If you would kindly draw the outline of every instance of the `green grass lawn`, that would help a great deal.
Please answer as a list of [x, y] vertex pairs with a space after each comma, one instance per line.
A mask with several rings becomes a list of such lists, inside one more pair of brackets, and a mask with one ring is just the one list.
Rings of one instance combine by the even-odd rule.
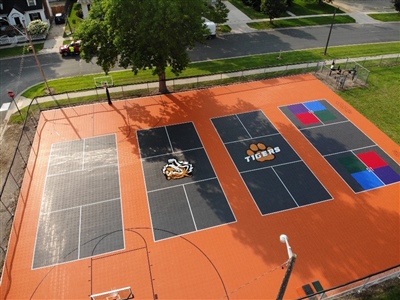
[[400, 98], [400, 87], [399, 82], [400, 66], [386, 67], [374, 67], [370, 68], [371, 73], [368, 79], [368, 87], [364, 88], [358, 88], [346, 90], [338, 93], [345, 100], [383, 131], [392, 139], [397, 143], [400, 144], [400, 112], [399, 108]]
[[[320, 5], [319, 5], [317, 0], [294, 0], [292, 5], [288, 10], [292, 13], [297, 16], [311, 15], [324, 14], [333, 14], [335, 7], [331, 5], [324, 3], [324, 2]], [[344, 13], [340, 9], [336, 8], [336, 13]]]
[[382, 13], [380, 14], [368, 14], [371, 18], [384, 22], [392, 22], [396, 21], [399, 22], [400, 20], [400, 13]]
[[[273, 22], [265, 21], [267, 22], [258, 22], [246, 23], [249, 27], [260, 30], [280, 28], [295, 27], [305, 26], [326, 25], [332, 23], [332, 16], [322, 16], [320, 17], [299, 18], [287, 19], [274, 19]], [[345, 15], [335, 16], [334, 24], [355, 23], [355, 20], [349, 16]]]
[[[230, 72], [255, 68], [270, 67], [282, 65], [288, 65], [300, 63], [343, 58], [350, 58], [368, 56], [374, 56], [386, 54], [400, 53], [400, 42], [376, 44], [336, 47], [329, 47], [327, 56], [323, 56], [324, 48], [297, 51], [283, 52], [281, 61], [276, 59], [277, 55], [276, 53], [235, 58], [194, 63], [189, 64], [188, 68], [181, 73], [180, 78]], [[94, 77], [104, 76], [104, 74], [93, 74], [91, 75], [77, 76], [69, 78], [64, 78], [48, 81], [49, 86], [54, 89], [55, 94], [83, 90], [94, 89]], [[111, 72], [110, 74], [113, 78], [114, 84], [119, 86], [152, 81], [158, 81], [157, 77], [153, 75], [151, 70], [142, 70], [135, 76], [130, 70], [122, 71]], [[43, 82], [30, 88], [23, 93], [23, 97], [32, 98], [45, 95], [45, 87]], [[167, 79], [178, 78], [169, 70], [167, 70]]]
[[[0, 49], [0, 59], [2, 58], [18, 56], [23, 55], [30, 55], [33, 53], [30, 51], [28, 51], [28, 43], [27, 45], [12, 47], [8, 48], [4, 48]], [[38, 52], [43, 49], [44, 43], [35, 43], [34, 45], [36, 52]]]

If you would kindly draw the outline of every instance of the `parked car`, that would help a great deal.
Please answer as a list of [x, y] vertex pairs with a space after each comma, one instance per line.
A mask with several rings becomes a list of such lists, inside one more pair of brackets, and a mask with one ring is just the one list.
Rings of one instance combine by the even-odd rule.
[[207, 20], [206, 19], [204, 23], [209, 32], [209, 34], [205, 37], [208, 39], [214, 39], [216, 36], [216, 24], [214, 22]]
[[77, 41], [71, 42], [71, 43], [66, 45], [60, 46], [59, 51], [59, 53], [63, 56], [73, 55], [77, 55], [80, 54], [80, 49], [81, 41], [79, 40]]
[[62, 13], [57, 13], [55, 16], [55, 24], [64, 24], [66, 22], [65, 17], [66, 16]]

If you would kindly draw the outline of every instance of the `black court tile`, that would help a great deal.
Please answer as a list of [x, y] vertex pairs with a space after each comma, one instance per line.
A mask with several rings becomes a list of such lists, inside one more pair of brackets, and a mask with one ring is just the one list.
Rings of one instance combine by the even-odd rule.
[[[293, 149], [280, 134], [275, 134], [277, 135], [266, 136], [255, 139], [248, 140], [229, 143], [225, 145], [228, 151], [239, 171], [240, 172], [262, 168], [300, 160], [299, 157]], [[256, 152], [262, 152], [261, 149], [269, 155], [264, 156], [261, 154], [257, 154], [260, 158], [256, 158]], [[252, 147], [256, 147], [257, 150], [252, 150]], [[268, 152], [270, 149], [271, 153]]]
[[326, 155], [346, 151], [369, 146], [375, 145], [373, 141], [371, 140], [353, 124], [350, 122], [344, 122], [329, 125], [325, 125], [301, 130], [304, 135], [322, 155]]
[[119, 198], [120, 196], [119, 179], [119, 173], [118, 168], [115, 164], [114, 166], [109, 166], [73, 172], [58, 175], [48, 176], [46, 180], [46, 184], [42, 200], [42, 212], [49, 212], [99, 202], [107, 200]]
[[246, 113], [238, 114], [237, 116], [252, 138], [267, 135], [275, 134], [279, 133], [266, 117], [262, 111], [254, 111]]
[[193, 123], [184, 123], [182, 124], [172, 125], [167, 127], [167, 132], [173, 148], [173, 152], [188, 150], [203, 147], [201, 142], [199, 138]]
[[84, 258], [104, 253], [110, 252], [124, 248], [124, 237], [122, 225], [122, 218], [121, 203], [119, 199], [110, 201], [84, 206], [82, 207], [81, 218], [80, 249], [80, 258]]
[[284, 184], [287, 189], [294, 198], [298, 205], [302, 206], [319, 202], [327, 200], [332, 199], [331, 195], [325, 189], [315, 176], [305, 164], [303, 161], [289, 164], [287, 164], [275, 167], [274, 170]]
[[191, 207], [197, 230], [199, 230], [223, 224], [234, 222], [235, 218], [227, 201], [224, 193], [217, 179], [212, 179], [185, 185], [185, 190]]
[[66, 262], [78, 259], [78, 255], [80, 210], [78, 207], [74, 209], [72, 209], [46, 214], [42, 214], [39, 219], [39, 226], [36, 241], [34, 257], [33, 268], [37, 268]]
[[[191, 182], [212, 178], [216, 176], [210, 162], [204, 149], [200, 149], [190, 150], [171, 154], [156, 156], [158, 157], [147, 158], [142, 161], [143, 168], [146, 181], [146, 185], [147, 191], [151, 191], [163, 188], [166, 188]], [[173, 159], [173, 158], [179, 161], [187, 161], [193, 165], [193, 169], [192, 176], [176, 180], [168, 180], [162, 172], [163, 166], [167, 164], [169, 159]]]
[[155, 240], [159, 240], [172, 237], [194, 231], [196, 230], [193, 220], [192, 214], [183, 186], [179, 186], [171, 188], [160, 190], [148, 193], [148, 197]]
[[212, 121], [221, 138], [224, 143], [241, 140], [243, 139], [247, 139], [251, 137], [250, 135], [241, 122], [237, 116], [238, 115], [233, 115], [227, 116], [212, 119]]
[[297, 206], [293, 198], [288, 191], [273, 169], [274, 168], [264, 168], [266, 169], [261, 169], [250, 172], [241, 173], [243, 179], [252, 195], [254, 200], [260, 211], [263, 215], [293, 208]]
[[142, 158], [150, 157], [164, 154], [172, 152], [172, 147], [166, 131], [166, 127], [159, 127], [157, 128], [153, 128], [145, 130], [141, 130], [137, 131], [137, 136], [140, 146], [140, 153]]

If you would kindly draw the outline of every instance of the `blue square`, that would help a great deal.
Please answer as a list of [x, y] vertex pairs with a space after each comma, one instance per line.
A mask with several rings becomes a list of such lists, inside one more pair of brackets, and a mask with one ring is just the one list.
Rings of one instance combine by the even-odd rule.
[[317, 111], [326, 110], [326, 107], [319, 101], [313, 101], [311, 102], [303, 103], [309, 110], [314, 112]]
[[367, 190], [379, 187], [384, 186], [384, 183], [372, 172], [368, 170], [363, 171], [354, 173], [351, 174], [356, 181], [366, 190]]

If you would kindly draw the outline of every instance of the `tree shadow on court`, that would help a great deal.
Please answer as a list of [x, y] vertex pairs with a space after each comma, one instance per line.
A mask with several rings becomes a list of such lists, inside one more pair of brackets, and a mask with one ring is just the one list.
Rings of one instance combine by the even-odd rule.
[[[393, 185], [359, 193], [353, 191], [309, 142], [294, 126], [279, 123], [275, 125], [282, 135], [290, 138], [289, 143], [313, 172], [332, 196], [331, 200], [259, 217], [262, 219], [255, 227], [254, 220], [243, 220], [242, 226], [234, 227], [236, 237], [251, 247], [256, 255], [260, 256], [268, 263], [279, 263], [288, 258], [284, 245], [280, 244], [279, 235], [284, 234], [288, 235], [293, 252], [297, 254], [297, 260], [288, 289], [288, 297], [301, 297], [295, 291], [299, 288], [316, 280], [320, 281], [325, 289], [354, 280], [399, 264], [400, 239], [397, 233], [400, 224], [399, 213], [398, 190]], [[338, 149], [348, 151], [347, 147], [336, 140], [320, 135], [316, 135], [313, 142], [320, 144], [331, 145]], [[265, 195], [265, 201], [268, 201], [268, 195]]]

